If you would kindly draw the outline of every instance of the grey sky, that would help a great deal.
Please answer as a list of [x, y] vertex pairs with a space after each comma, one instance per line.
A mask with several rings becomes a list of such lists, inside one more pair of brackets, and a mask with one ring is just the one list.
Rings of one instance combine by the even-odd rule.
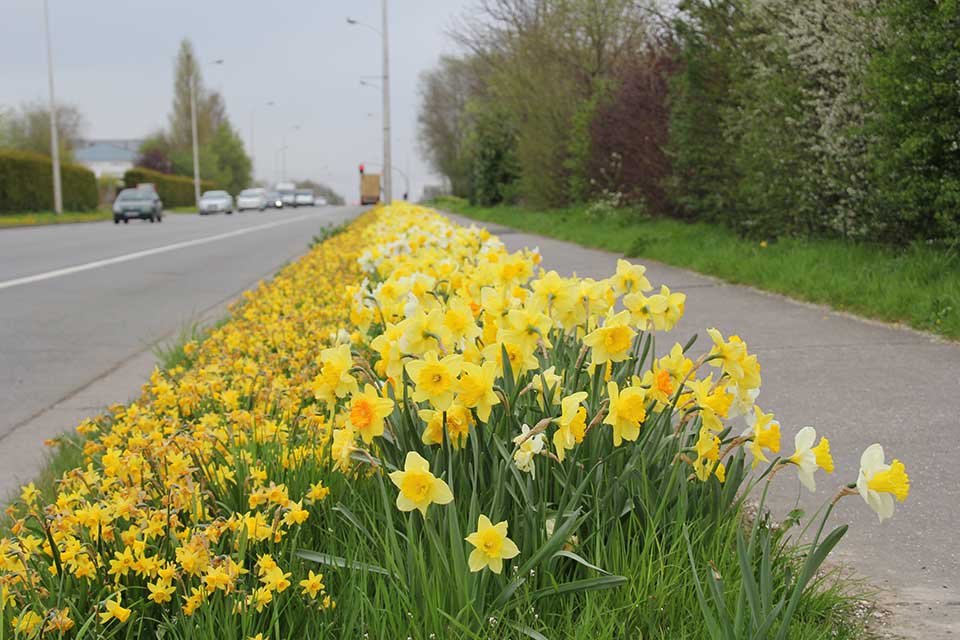
[[[86, 118], [88, 138], [140, 138], [165, 124], [172, 99], [173, 62], [181, 37], [191, 37], [202, 63], [224, 58], [223, 66], [204, 66], [203, 76], [207, 86], [223, 92], [230, 117], [249, 148], [253, 118], [257, 177], [272, 181], [279, 177], [281, 140], [287, 135], [289, 177], [319, 179], [330, 184], [350, 200], [357, 198], [356, 166], [360, 161], [381, 162], [381, 99], [379, 90], [358, 85], [360, 76], [381, 74], [380, 36], [369, 29], [346, 24], [347, 15], [380, 28], [380, 0], [260, 0], [170, 0], [147, 2], [132, 0], [50, 0], [57, 100], [77, 105]], [[391, 75], [394, 163], [412, 179], [411, 197], [418, 197], [424, 184], [438, 182], [420, 157], [416, 147], [417, 78], [421, 71], [432, 66], [441, 54], [456, 51], [445, 30], [472, 0], [392, 0], [390, 11]], [[47, 98], [41, 0], [0, 0], [0, 105], [17, 106], [23, 102]], [[402, 196], [404, 181], [395, 176], [394, 196]]]

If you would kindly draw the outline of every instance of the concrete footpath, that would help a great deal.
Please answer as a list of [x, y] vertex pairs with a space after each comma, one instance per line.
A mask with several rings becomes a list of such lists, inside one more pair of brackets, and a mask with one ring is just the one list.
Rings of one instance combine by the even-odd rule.
[[[740, 286], [640, 258], [631, 261], [646, 265], [649, 281], [687, 294], [685, 317], [667, 339], [659, 338], [657, 344], [660, 353], [698, 333], [700, 350], [710, 343], [704, 329], [716, 326], [724, 335], [739, 334], [762, 364], [763, 385], [758, 401], [765, 411], [773, 411], [783, 428], [782, 452], [793, 451], [793, 434], [808, 424], [830, 440], [836, 467], [833, 476], [817, 475], [818, 495], [800, 492], [794, 474], [781, 474], [773, 506], [776, 515], [784, 515], [798, 501], [810, 513], [833, 495], [840, 485], [856, 481], [861, 451], [874, 442], [883, 444], [888, 463], [893, 456], [904, 462], [911, 481], [911, 493], [905, 504], [897, 503], [895, 516], [882, 524], [858, 495], [845, 498], [835, 508], [833, 522], [850, 524], [850, 529], [833, 556], [847, 563], [881, 591], [881, 602], [892, 614], [883, 622], [884, 630], [896, 636], [929, 640], [960, 638], [960, 463], [960, 345], [917, 332], [868, 320]], [[601, 279], [613, 273], [619, 255], [485, 223], [512, 250], [538, 246], [544, 258], [544, 268]], [[450, 215], [457, 223], [472, 224], [467, 218]]]

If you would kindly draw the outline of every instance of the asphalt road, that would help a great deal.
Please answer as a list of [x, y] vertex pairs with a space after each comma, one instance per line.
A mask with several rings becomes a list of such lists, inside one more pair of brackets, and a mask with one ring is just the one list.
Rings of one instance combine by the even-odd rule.
[[221, 313], [225, 304], [307, 250], [309, 240], [323, 225], [348, 220], [363, 210], [357, 207], [324, 207], [211, 216], [167, 214], [159, 225], [138, 221], [118, 225], [108, 222], [0, 230], [0, 498], [34, 474], [42, 456], [41, 440], [74, 427], [78, 419], [95, 413], [110, 403], [130, 401], [153, 366], [153, 345], [175, 335], [192, 322]]
[[[915, 331], [866, 320], [721, 281], [648, 260], [635, 259], [647, 266], [647, 275], [655, 287], [662, 283], [687, 294], [685, 315], [674, 332], [656, 339], [660, 354], [676, 341], [683, 343], [694, 333], [700, 335], [693, 351], [709, 348], [708, 327], [718, 327], [724, 335], [739, 334], [762, 364], [763, 384], [758, 403], [782, 422], [782, 454], [791, 455], [795, 432], [808, 424], [830, 440], [836, 467], [834, 475], [817, 474], [817, 495], [801, 490], [795, 475], [785, 470], [776, 480], [770, 502], [775, 517], [781, 518], [798, 503], [811, 514], [843, 484], [856, 481], [861, 451], [873, 442], [883, 443], [888, 463], [893, 456], [903, 461], [911, 478], [911, 492], [905, 504], [897, 503], [895, 516], [882, 524], [858, 495], [842, 499], [834, 511], [833, 525], [849, 523], [851, 527], [831, 558], [846, 561], [876, 589], [893, 615], [880, 622], [881, 629], [910, 638], [933, 640], [960, 638], [960, 468], [956, 462], [960, 429], [960, 345]], [[618, 254], [590, 249], [496, 225], [485, 225], [512, 250], [539, 245], [544, 268], [598, 278], [608, 277], [615, 270]], [[472, 222], [459, 216], [450, 216], [465, 225]]]

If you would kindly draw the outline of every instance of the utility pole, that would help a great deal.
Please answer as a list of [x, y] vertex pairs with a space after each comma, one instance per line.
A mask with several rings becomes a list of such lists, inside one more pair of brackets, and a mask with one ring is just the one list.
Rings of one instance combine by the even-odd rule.
[[47, 50], [49, 97], [50, 103], [51, 151], [54, 200], [54, 210], [57, 215], [61, 215], [63, 211], [59, 147], [56, 104], [54, 86], [52, 50], [50, 35], [48, 11], [48, 1], [44, 0], [43, 4], [46, 42]]
[[197, 119], [196, 108], [196, 79], [197, 71], [195, 67], [190, 80], [191, 117], [192, 139], [192, 146], [194, 177], [195, 202], [199, 212], [200, 194], [200, 176]]
[[[199, 156], [198, 133], [197, 117], [196, 94], [196, 81], [199, 70], [199, 62], [194, 58], [193, 70], [190, 79], [191, 124], [192, 134], [192, 147], [193, 157], [194, 179], [195, 201], [199, 212], [200, 192], [200, 175]], [[223, 59], [217, 59], [212, 64], [219, 65], [224, 63]]]
[[389, 53], [388, 30], [388, 0], [382, 0], [382, 71], [383, 127], [383, 153], [384, 175], [384, 190], [385, 202], [389, 205], [392, 201], [392, 174], [391, 141], [389, 77]]

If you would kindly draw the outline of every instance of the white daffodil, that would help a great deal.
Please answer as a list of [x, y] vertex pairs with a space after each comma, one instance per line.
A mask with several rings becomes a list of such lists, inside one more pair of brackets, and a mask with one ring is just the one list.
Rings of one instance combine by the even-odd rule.
[[859, 475], [856, 485], [860, 494], [866, 502], [878, 515], [880, 522], [894, 514], [894, 498], [901, 502], [905, 500], [909, 493], [909, 478], [902, 463], [895, 459], [889, 465], [884, 463], [884, 452], [881, 445], [876, 443], [869, 446], [862, 455]]
[[545, 444], [545, 439], [544, 434], [540, 433], [527, 437], [531, 429], [528, 424], [522, 424], [522, 433], [514, 439], [514, 443], [520, 445], [514, 455], [514, 460], [516, 465], [519, 470], [530, 474], [535, 477], [535, 472], [534, 457], [540, 453], [543, 449]]
[[809, 426], [801, 429], [795, 436], [795, 453], [787, 460], [798, 467], [798, 476], [803, 485], [812, 492], [816, 492], [816, 485], [814, 475], [818, 468], [822, 468], [828, 473], [832, 473], [834, 468], [829, 446], [829, 442], [826, 438], [822, 438], [819, 444], [814, 446], [816, 439], [816, 430]]

